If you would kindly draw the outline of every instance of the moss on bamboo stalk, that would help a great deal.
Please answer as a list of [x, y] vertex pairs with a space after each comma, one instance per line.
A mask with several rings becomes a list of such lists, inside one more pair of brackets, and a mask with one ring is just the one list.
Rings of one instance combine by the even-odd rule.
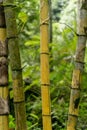
[[25, 101], [23, 89], [23, 85], [22, 74], [21, 62], [19, 48], [19, 44], [17, 32], [16, 20], [15, 16], [15, 12], [13, 6], [12, 6], [14, 1], [12, 0], [3, 0], [3, 4], [5, 5], [4, 10], [5, 8], [5, 15], [7, 30], [7, 35], [8, 47], [10, 58], [10, 62], [12, 73], [13, 82], [13, 86], [14, 102], [15, 111], [16, 123], [16, 130], [25, 130], [27, 129], [26, 124], [26, 116]]

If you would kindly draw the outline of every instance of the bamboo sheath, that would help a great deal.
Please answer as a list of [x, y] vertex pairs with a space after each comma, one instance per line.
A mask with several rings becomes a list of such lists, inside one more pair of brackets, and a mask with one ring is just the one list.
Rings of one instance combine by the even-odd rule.
[[[84, 7], [83, 9], [83, 4], [82, 0], [78, 0], [78, 14], [77, 18], [78, 16], [77, 23], [77, 35], [78, 33], [77, 46], [76, 54], [75, 63], [75, 68], [73, 72], [72, 83], [71, 91], [70, 100], [69, 113], [68, 117], [67, 130], [76, 130], [77, 120], [78, 120], [79, 108], [80, 95], [81, 85], [81, 81], [82, 73], [84, 68], [84, 64], [85, 50], [86, 46], [87, 32], [87, 11]], [[85, 5], [87, 4], [85, 0]]]
[[8, 122], [9, 109], [8, 100], [8, 63], [7, 58], [8, 54], [7, 50], [6, 35], [6, 27], [5, 20], [4, 11], [4, 7], [2, 5], [2, 1], [0, 1], [0, 130], [7, 130], [9, 129], [8, 126], [9, 123]]
[[15, 113], [16, 123], [16, 128], [14, 129], [19, 130], [25, 130], [27, 129], [26, 124], [26, 116], [25, 101], [23, 89], [23, 85], [22, 74], [21, 62], [19, 50], [19, 46], [18, 42], [19, 44], [17, 33], [16, 21], [15, 17], [15, 13], [13, 3], [15, 1], [11, 0], [3, 0], [4, 7], [5, 13], [6, 24], [7, 30], [7, 35], [8, 47], [10, 59], [10, 63], [12, 72], [13, 86], [14, 102]]
[[48, 1], [46, 0], [40, 0], [40, 30], [41, 46], [41, 58], [40, 56], [41, 60], [41, 86], [42, 102], [42, 110], [43, 126], [43, 130], [52, 130], [51, 119], [51, 115], [50, 100], [50, 94], [49, 90], [50, 92], [49, 88], [50, 90], [49, 86], [50, 88], [49, 72], [49, 48], [48, 44], [49, 40], [49, 20]]

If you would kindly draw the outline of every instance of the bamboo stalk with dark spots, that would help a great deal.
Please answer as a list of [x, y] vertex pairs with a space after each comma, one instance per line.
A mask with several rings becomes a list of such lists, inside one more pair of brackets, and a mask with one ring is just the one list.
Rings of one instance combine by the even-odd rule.
[[12, 72], [13, 83], [13, 87], [14, 103], [15, 112], [16, 124], [16, 130], [25, 130], [27, 129], [26, 124], [26, 116], [25, 101], [23, 89], [23, 85], [22, 74], [21, 62], [19, 48], [19, 44], [17, 32], [16, 17], [15, 19], [14, 1], [12, 0], [3, 0], [3, 3], [5, 12], [5, 16], [7, 31], [7, 35], [8, 47], [10, 59], [10, 63]]
[[49, 48], [48, 44], [49, 40], [49, 13], [48, 0], [40, 0], [40, 36], [41, 42], [40, 40], [41, 44], [41, 58], [40, 56], [41, 60], [41, 87], [42, 103], [42, 110], [43, 126], [43, 130], [52, 130], [51, 119], [51, 113], [50, 98], [50, 87], [49, 72]]
[[4, 8], [2, 2], [2, 0], [0, 0], [0, 130], [8, 130], [9, 128], [8, 115], [9, 117], [9, 109], [8, 98], [9, 100], [8, 95], [8, 60], [7, 62], [8, 55], [6, 37], [6, 26], [5, 21]]
[[68, 119], [67, 130], [76, 130], [77, 121], [78, 119], [79, 109], [80, 95], [81, 85], [81, 81], [82, 73], [84, 69], [84, 63], [85, 51], [86, 47], [87, 31], [87, 9], [84, 8], [83, 4], [83, 1], [86, 2], [85, 3], [85, 5], [87, 5], [87, 1], [84, 0], [78, 0], [78, 9], [77, 24], [77, 37], [78, 35], [77, 44], [76, 56], [75, 61], [75, 68], [73, 72], [72, 83], [71, 91], [70, 100], [69, 112]]

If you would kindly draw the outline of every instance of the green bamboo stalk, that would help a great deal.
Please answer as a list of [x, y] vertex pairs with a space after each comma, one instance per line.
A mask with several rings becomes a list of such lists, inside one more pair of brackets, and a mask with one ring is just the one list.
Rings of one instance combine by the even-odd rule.
[[8, 130], [9, 128], [9, 124], [8, 120], [9, 112], [8, 97], [8, 63], [7, 59], [8, 55], [6, 37], [6, 26], [5, 22], [4, 9], [2, 2], [2, 0], [0, 2], [0, 130]]
[[49, 43], [52, 43], [53, 39], [52, 30], [52, 2], [53, 1], [49, 0]]
[[84, 69], [84, 63], [85, 51], [86, 47], [87, 33], [87, 11], [84, 7], [83, 9], [83, 1], [85, 2], [85, 5], [87, 5], [86, 1], [82, 0], [84, 1], [81, 0], [78, 0], [78, 14], [77, 29], [77, 37], [78, 35], [77, 44], [76, 56], [75, 61], [75, 68], [73, 72], [72, 83], [72, 87], [71, 91], [70, 100], [69, 112], [68, 119], [67, 130], [76, 130], [77, 121], [78, 119], [79, 109], [80, 95], [81, 85], [81, 81], [82, 73]]
[[5, 16], [7, 31], [8, 48], [10, 57], [10, 63], [12, 72], [13, 84], [14, 101], [15, 114], [16, 120], [16, 130], [25, 130], [27, 129], [26, 124], [26, 116], [25, 101], [23, 89], [23, 85], [22, 74], [21, 62], [19, 48], [19, 44], [17, 32], [17, 27], [16, 23], [15, 12], [13, 2], [15, 1], [11, 0], [3, 0], [4, 8], [5, 12]]
[[53, 34], [52, 29], [53, 31], [52, 26], [52, 1], [50, 0], [48, 0], [49, 4], [49, 41], [50, 45], [49, 49], [50, 53], [50, 59], [49, 57], [50, 61], [49, 60], [50, 68], [50, 72], [54, 71], [53, 70], [52, 60], [53, 60], [52, 47], [52, 45], [51, 45], [53, 41], [53, 36], [52, 32]]
[[40, 32], [41, 36], [40, 34], [41, 42], [41, 86], [42, 102], [42, 110], [43, 126], [43, 130], [52, 130], [51, 119], [51, 113], [50, 98], [50, 90], [49, 86], [50, 88], [49, 72], [49, 49], [48, 45], [49, 39], [49, 13], [48, 0], [40, 0], [40, 8], [41, 6], [40, 11]]

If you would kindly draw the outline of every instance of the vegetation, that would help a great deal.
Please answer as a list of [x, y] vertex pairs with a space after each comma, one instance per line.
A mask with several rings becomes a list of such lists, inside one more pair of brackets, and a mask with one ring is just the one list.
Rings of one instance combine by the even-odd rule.
[[[68, 114], [69, 102], [71, 87], [73, 71], [75, 67], [76, 62], [75, 59], [75, 55], [78, 37], [77, 36], [77, 22], [76, 24], [77, 15], [76, 11], [77, 7], [77, 0], [69, 0], [71, 1], [65, 0], [53, 0], [55, 1], [51, 1], [52, 5], [52, 39], [50, 44], [49, 42], [50, 52], [49, 50], [50, 60], [50, 86], [51, 106], [52, 128], [52, 130], [66, 130], [67, 124]], [[24, 0], [26, 1], [20, 0], [14, 0], [14, 3], [12, 3], [12, 8], [14, 9], [16, 13], [16, 17], [17, 27], [18, 33], [16, 32], [18, 36], [19, 40], [20, 53], [21, 59], [21, 67], [19, 62], [19, 68], [22, 68], [23, 76], [23, 88], [25, 95], [26, 114], [27, 118], [27, 122], [28, 130], [42, 130], [42, 106], [41, 89], [41, 85], [40, 72], [41, 74], [40, 65], [40, 19], [40, 2], [36, 0], [28, 1], [30, 0]], [[87, 87], [86, 89], [87, 84], [86, 80], [87, 74], [87, 69], [86, 65], [87, 59], [87, 53], [85, 53], [84, 69], [82, 75], [80, 99], [79, 110], [79, 114], [77, 126], [77, 130], [87, 129], [87, 119], [86, 121], [87, 116], [86, 112], [87, 106], [86, 100], [87, 96]], [[14, 114], [13, 93], [14, 89], [12, 89], [13, 85], [12, 83], [13, 81], [11, 75], [11, 67], [9, 67], [9, 81], [10, 103], [10, 107], [9, 124], [9, 128], [15, 128], [15, 121], [16, 119]], [[5, 9], [7, 8], [8, 11], [8, 5], [7, 7], [4, 3]], [[9, 55], [7, 60], [11, 60]], [[15, 75], [13, 74], [12, 73], [13, 77], [15, 76], [17, 72], [16, 71]], [[15, 42], [15, 37], [14, 40]], [[16, 47], [16, 42], [15, 45]]]

